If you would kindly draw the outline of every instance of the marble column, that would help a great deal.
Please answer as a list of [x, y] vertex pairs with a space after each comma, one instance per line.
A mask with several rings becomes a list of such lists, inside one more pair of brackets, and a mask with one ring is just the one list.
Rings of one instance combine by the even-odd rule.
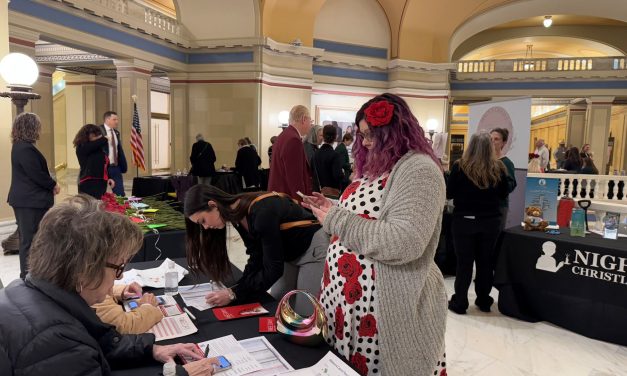
[[612, 104], [614, 97], [592, 97], [587, 99], [588, 107], [588, 112], [585, 133], [584, 143], [589, 143], [594, 154], [594, 161], [596, 166], [601, 174], [606, 174], [608, 159], [607, 146], [608, 148], [608, 139], [610, 131], [611, 114]]
[[587, 110], [586, 105], [576, 104], [572, 104], [568, 106], [567, 117], [567, 129], [566, 144], [569, 148], [573, 146], [579, 148], [583, 145], [586, 122], [586, 116]]
[[[55, 164], [54, 151], [54, 125], [52, 87], [52, 77], [55, 67], [51, 65], [46, 65], [38, 63], [39, 76], [37, 81], [33, 85], [33, 92], [41, 95], [41, 99], [32, 100], [25, 106], [24, 111], [36, 113], [40, 117], [42, 125], [42, 131], [39, 139], [36, 145], [46, 159], [50, 171], [54, 171]], [[39, 40], [39, 33], [17, 27], [12, 25], [9, 29], [9, 34], [10, 52], [17, 52], [25, 54], [29, 56], [35, 60], [35, 42]], [[16, 116], [16, 111], [13, 107], [13, 115]]]
[[189, 156], [191, 151], [188, 121], [188, 88], [189, 84], [186, 81], [188, 75], [185, 73], [170, 73], [168, 76], [170, 80], [170, 121], [171, 157], [171, 171], [183, 170], [190, 167]]
[[[137, 171], [141, 176], [152, 175], [151, 131], [150, 122], [151, 118], [150, 95], [150, 84], [151, 74], [154, 64], [136, 59], [130, 59], [128, 60], [114, 60], [117, 70], [117, 112], [119, 119], [118, 129], [121, 133], [122, 143], [128, 164], [128, 171], [125, 177], [130, 178], [137, 176]], [[136, 100], [143, 140], [145, 171], [138, 170], [133, 163], [133, 155], [130, 147], [131, 131], [133, 116], [133, 95], [136, 95]]]
[[[6, 98], [0, 98], [0, 148], [3, 152], [0, 155], [0, 170], [6, 178], [0, 179], [0, 222], [2, 222], [13, 219], [14, 215], [12, 208], [6, 202], [11, 181], [9, 173], [11, 170], [11, 142], [9, 137], [12, 126], [12, 105], [10, 99]], [[9, 53], [8, 1], [0, 1], [0, 59]], [[0, 90], [6, 91], [6, 84], [0, 76]]]

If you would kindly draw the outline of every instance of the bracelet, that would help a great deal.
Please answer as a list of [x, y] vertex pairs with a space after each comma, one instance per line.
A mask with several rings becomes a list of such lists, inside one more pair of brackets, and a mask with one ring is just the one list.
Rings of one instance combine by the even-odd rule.
[[163, 376], [176, 376], [176, 363], [172, 362], [167, 362], [169, 363], [164, 363], [163, 368], [163, 372], [162, 370]]
[[229, 295], [230, 300], [232, 301], [236, 299], [236, 295], [230, 287], [227, 291]]

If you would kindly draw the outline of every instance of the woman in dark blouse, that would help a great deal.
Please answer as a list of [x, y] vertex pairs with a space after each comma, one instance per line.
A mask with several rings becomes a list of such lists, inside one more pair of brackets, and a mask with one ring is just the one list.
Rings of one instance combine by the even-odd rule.
[[[244, 241], [249, 259], [240, 280], [231, 288], [209, 293], [206, 298], [207, 303], [219, 306], [230, 304], [234, 300], [248, 300], [262, 294], [270, 288], [273, 296], [278, 299], [293, 289], [305, 290], [315, 295], [319, 292], [329, 238], [311, 213], [302, 208], [290, 198], [277, 193], [256, 192], [231, 195], [212, 186], [196, 185], [187, 192], [184, 207], [187, 235], [187, 255], [192, 271], [206, 273], [215, 281], [225, 282], [229, 276], [231, 268], [227, 252], [226, 223], [230, 222], [236, 229]], [[307, 308], [296, 303], [296, 310]]]
[[78, 132], [73, 142], [76, 149], [76, 153], [80, 167], [78, 192], [87, 194], [97, 199], [101, 199], [105, 192], [108, 184], [113, 188], [115, 184], [113, 180], [108, 178], [107, 169], [109, 162], [108, 157], [104, 150], [108, 141], [104, 138], [100, 129], [97, 125], [91, 124], [86, 124]]
[[563, 168], [568, 171], [572, 171], [577, 173], [581, 170], [583, 163], [578, 148], [573, 147], [566, 152], [566, 160], [564, 163]]

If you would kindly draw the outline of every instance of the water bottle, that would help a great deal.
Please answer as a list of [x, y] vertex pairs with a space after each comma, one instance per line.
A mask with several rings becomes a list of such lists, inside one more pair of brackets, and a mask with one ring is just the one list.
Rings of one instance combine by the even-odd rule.
[[583, 209], [577, 208], [573, 208], [572, 211], [570, 227], [570, 235], [573, 236], [585, 237], [585, 213]]
[[178, 294], [178, 273], [175, 268], [175, 262], [172, 260], [168, 260], [168, 268], [165, 274], [165, 287], [164, 291], [165, 295], [170, 295], [170, 296]]

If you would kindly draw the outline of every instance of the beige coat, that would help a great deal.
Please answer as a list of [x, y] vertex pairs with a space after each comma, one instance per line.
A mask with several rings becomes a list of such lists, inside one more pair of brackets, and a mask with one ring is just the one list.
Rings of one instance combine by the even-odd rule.
[[124, 308], [119, 302], [125, 286], [121, 285], [117, 285], [113, 287], [113, 296], [108, 295], [103, 302], [92, 306], [99, 318], [105, 323], [115, 326], [118, 332], [122, 334], [139, 334], [144, 333], [163, 319], [163, 314], [159, 308], [148, 304], [144, 304], [130, 312], [124, 312]]

